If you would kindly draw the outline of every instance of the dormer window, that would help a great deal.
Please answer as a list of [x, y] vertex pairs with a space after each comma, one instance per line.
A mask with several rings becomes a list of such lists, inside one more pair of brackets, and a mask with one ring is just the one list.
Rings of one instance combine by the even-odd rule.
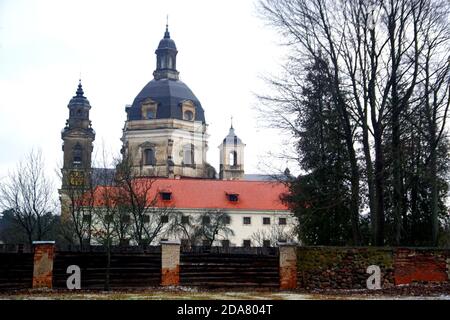
[[239, 194], [235, 193], [227, 193], [227, 195], [228, 201], [233, 202], [237, 202], [239, 199]]
[[152, 119], [156, 119], [157, 109], [157, 102], [154, 101], [150, 99], [146, 99], [141, 105], [142, 119], [148, 119], [146, 120]]
[[194, 121], [195, 117], [195, 106], [193, 102], [189, 100], [185, 100], [187, 101], [183, 101], [181, 105], [182, 109], [183, 120], [190, 121]]
[[154, 119], [156, 117], [155, 110], [153, 109], [148, 109], [146, 112], [146, 118], [149, 119]]
[[183, 119], [185, 120], [192, 121], [193, 119], [193, 112], [189, 110], [188, 110], [184, 112]]
[[162, 191], [164, 192], [160, 192], [161, 198], [164, 201], [170, 201], [171, 199], [172, 193], [168, 191]]

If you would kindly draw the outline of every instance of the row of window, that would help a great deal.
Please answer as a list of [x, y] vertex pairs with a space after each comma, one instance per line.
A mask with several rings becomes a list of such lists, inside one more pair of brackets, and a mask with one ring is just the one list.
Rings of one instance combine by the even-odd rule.
[[[243, 240], [242, 245], [244, 247], [251, 247], [252, 245], [252, 241], [248, 239], [244, 239], [246, 240]], [[272, 245], [272, 241], [267, 239], [262, 241], [262, 246], [265, 247], [271, 247]], [[222, 247], [230, 247], [230, 240], [221, 240], [220, 242]], [[189, 240], [187, 239], [181, 239], [181, 246], [189, 246]], [[207, 240], [203, 240], [202, 246], [210, 246], [210, 242]], [[277, 242], [282, 243], [288, 242], [285, 240], [287, 239], [281, 239], [281, 238], [277, 240]]]
[[[193, 165], [194, 163], [194, 145], [190, 144], [183, 146], [182, 154], [183, 156], [183, 164], [186, 165]], [[144, 165], [156, 165], [156, 155], [155, 148], [148, 148], [143, 151], [143, 157]]]
[[[190, 216], [181, 216], [181, 224], [190, 224]], [[243, 217], [243, 225], [251, 225], [252, 217]], [[278, 225], [287, 225], [287, 219], [283, 217], [278, 217]], [[207, 224], [211, 223], [211, 217], [205, 215], [202, 219], [202, 224]], [[122, 215], [122, 223], [129, 223], [131, 220], [130, 215]], [[271, 217], [263, 217], [263, 225], [271, 225]], [[227, 225], [231, 224], [231, 216], [225, 216], [223, 223]], [[83, 215], [83, 219], [86, 223], [91, 221], [91, 216], [92, 215], [88, 214]], [[161, 223], [169, 223], [169, 216], [161, 216]], [[143, 215], [142, 220], [143, 218], [143, 223], [149, 223], [150, 219], [149, 215]], [[104, 217], [106, 222], [112, 222], [113, 216], [112, 215], [108, 215]]]
[[[189, 165], [194, 164], [194, 146], [190, 144], [184, 146], [182, 151], [183, 157], [183, 164]], [[144, 156], [143, 154], [144, 164], [147, 165], [155, 165], [156, 163], [156, 153], [154, 148], [148, 148], [144, 150]], [[229, 164], [232, 166], [237, 166], [237, 153], [236, 151], [232, 151], [229, 155], [230, 156], [229, 160]]]

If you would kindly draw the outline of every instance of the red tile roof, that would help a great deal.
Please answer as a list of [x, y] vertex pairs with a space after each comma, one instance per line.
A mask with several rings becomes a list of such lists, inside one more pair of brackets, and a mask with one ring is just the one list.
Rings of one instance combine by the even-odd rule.
[[[288, 188], [280, 182], [233, 180], [188, 179], [172, 179], [158, 178], [153, 180], [152, 186], [148, 195], [149, 203], [159, 192], [172, 192], [171, 201], [163, 201], [160, 196], [157, 197], [158, 201], [157, 206], [173, 206], [177, 208], [184, 208], [227, 209], [268, 211], [283, 210], [288, 210], [288, 206], [281, 202], [280, 196], [288, 192]], [[107, 187], [111, 192], [118, 187], [110, 187], [98, 186], [95, 192], [96, 196], [96, 204], [99, 205], [102, 192], [106, 191]], [[238, 194], [238, 202], [233, 202], [228, 200], [227, 194]], [[139, 179], [138, 182], [145, 183], [143, 179]]]

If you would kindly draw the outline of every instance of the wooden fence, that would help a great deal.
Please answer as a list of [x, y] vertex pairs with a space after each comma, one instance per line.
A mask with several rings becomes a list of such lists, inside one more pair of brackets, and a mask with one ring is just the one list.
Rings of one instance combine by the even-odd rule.
[[[149, 247], [144, 250], [140, 248], [114, 248], [110, 258], [109, 278], [110, 288], [115, 289], [121, 288], [122, 289], [146, 287], [158, 286], [160, 284], [161, 272], [161, 256], [160, 247]], [[105, 250], [98, 250], [84, 251], [69, 250], [63, 251], [56, 251], [53, 270], [53, 288], [67, 288], [66, 281], [69, 275], [66, 272], [68, 266], [73, 265], [79, 266], [81, 270], [81, 288], [86, 289], [104, 289], [106, 281], [108, 260]]]
[[16, 245], [0, 245], [0, 290], [22, 289], [27, 288], [31, 288], [33, 275], [33, 254], [30, 246]]
[[273, 287], [275, 288], [279, 286], [279, 273], [278, 248], [241, 248], [237, 247], [225, 248], [218, 247], [208, 248], [200, 248], [202, 247], [188, 250], [182, 250], [180, 257], [180, 284], [185, 286], [218, 287]]

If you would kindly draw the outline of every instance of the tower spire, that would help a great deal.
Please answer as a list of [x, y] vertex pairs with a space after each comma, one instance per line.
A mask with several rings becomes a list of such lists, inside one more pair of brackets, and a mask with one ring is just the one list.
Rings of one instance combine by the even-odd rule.
[[81, 78], [80, 76], [78, 87], [76, 92], [76, 96], [81, 97], [84, 95], [84, 91], [83, 91], [81, 82]]
[[165, 39], [170, 39], [170, 34], [168, 28], [168, 13], [166, 16], [166, 28], [164, 36]]
[[157, 60], [156, 69], [153, 73], [155, 80], [165, 79], [178, 80], [179, 73], [176, 69], [176, 56], [178, 52], [176, 48], [175, 42], [171, 39], [168, 26], [168, 14], [166, 19], [166, 27], [163, 40], [162, 38], [159, 44], [157, 49], [155, 52], [157, 56]]

